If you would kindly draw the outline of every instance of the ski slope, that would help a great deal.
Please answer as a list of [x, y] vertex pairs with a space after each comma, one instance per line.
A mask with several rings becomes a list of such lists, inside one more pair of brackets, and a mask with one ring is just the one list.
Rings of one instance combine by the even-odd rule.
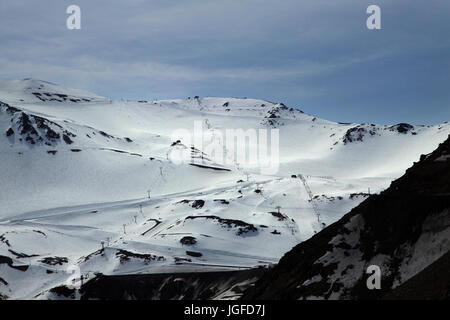
[[[78, 266], [84, 278], [91, 279], [96, 273], [111, 274], [149, 273], [240, 269], [272, 264], [295, 245], [337, 220], [367, 197], [368, 193], [383, 190], [424, 154], [433, 151], [450, 133], [450, 124], [431, 126], [352, 124], [337, 123], [317, 118], [281, 104], [255, 99], [221, 98], [189, 98], [181, 100], [147, 101], [115, 101], [90, 93], [63, 87], [40, 80], [0, 80], [0, 298], [47, 298], [51, 288], [64, 284], [70, 275], [68, 267]], [[262, 175], [257, 164], [233, 162], [222, 164], [206, 160], [204, 166], [175, 163], [168, 155], [176, 149], [191, 148], [190, 143], [174, 140], [173, 133], [181, 128], [193, 132], [195, 121], [200, 121], [210, 132], [221, 132], [227, 129], [278, 129], [280, 138], [279, 154], [280, 166], [276, 174]], [[194, 153], [207, 159], [212, 157], [194, 143]]]

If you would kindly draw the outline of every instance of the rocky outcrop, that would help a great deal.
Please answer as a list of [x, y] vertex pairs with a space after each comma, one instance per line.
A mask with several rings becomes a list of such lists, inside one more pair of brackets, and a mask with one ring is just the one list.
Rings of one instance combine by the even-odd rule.
[[[111, 300], [131, 299], [136, 300], [192, 300], [223, 299], [235, 299], [239, 297], [245, 289], [249, 287], [262, 273], [264, 269], [251, 269], [251, 270], [212, 272], [182, 273], [151, 274], [112, 276], [98, 275], [93, 279], [83, 285], [79, 292], [82, 300], [90, 299]], [[66, 286], [60, 286], [50, 290], [52, 296], [48, 297], [52, 299], [70, 298], [75, 299], [75, 290], [67, 288]]]
[[0, 102], [0, 116], [5, 116], [9, 117], [10, 126], [6, 131], [5, 135], [20, 142], [27, 143], [31, 145], [42, 144], [49, 146], [54, 146], [60, 142], [64, 141], [67, 144], [72, 144], [72, 138], [76, 137], [76, 135], [68, 130], [64, 129], [61, 125], [42, 117], [28, 113], [15, 107], [13, 107], [7, 104]]

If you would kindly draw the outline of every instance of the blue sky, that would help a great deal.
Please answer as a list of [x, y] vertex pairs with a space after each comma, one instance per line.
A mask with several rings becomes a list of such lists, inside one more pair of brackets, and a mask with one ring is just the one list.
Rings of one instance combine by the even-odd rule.
[[[87, 90], [116, 99], [158, 99], [194, 96], [226, 96], [259, 98], [283, 103], [329, 120], [349, 122], [434, 124], [450, 120], [450, 0], [371, 0], [303, 0], [194, 0], [126, 0], [44, 0], [34, 1], [16, 0], [0, 2], [0, 77], [12, 79], [31, 77]], [[366, 28], [366, 8], [371, 4], [380, 5], [382, 12], [382, 30], [371, 31]], [[82, 13], [82, 30], [66, 29], [66, 8], [72, 4], [80, 5]]]

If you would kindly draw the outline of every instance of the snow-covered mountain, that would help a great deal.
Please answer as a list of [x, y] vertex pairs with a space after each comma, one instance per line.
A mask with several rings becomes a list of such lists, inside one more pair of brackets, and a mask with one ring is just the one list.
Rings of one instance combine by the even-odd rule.
[[[179, 100], [149, 101], [115, 101], [86, 92], [66, 88], [39, 80], [0, 80], [0, 298], [47, 298], [50, 289], [65, 283], [69, 276], [68, 267], [78, 266], [83, 276], [92, 279], [96, 273], [115, 274], [232, 270], [276, 263], [285, 252], [335, 221], [367, 198], [368, 192], [380, 192], [423, 155], [432, 151], [450, 134], [450, 124], [431, 126], [354, 124], [325, 121], [279, 103], [253, 99], [195, 97]], [[197, 120], [212, 134], [231, 129], [279, 129], [279, 169], [275, 174], [263, 175], [256, 163], [217, 163], [203, 146], [174, 137], [178, 129], [193, 131]], [[205, 161], [205, 165], [175, 163], [170, 156], [177, 149], [186, 149]], [[224, 147], [224, 157], [232, 158], [232, 152]]]

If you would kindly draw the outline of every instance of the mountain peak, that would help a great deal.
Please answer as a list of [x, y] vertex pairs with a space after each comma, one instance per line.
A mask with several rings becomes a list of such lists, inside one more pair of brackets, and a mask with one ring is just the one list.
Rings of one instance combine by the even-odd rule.
[[253, 117], [262, 118], [265, 125], [278, 126], [284, 124], [283, 120], [300, 120], [315, 121], [319, 119], [315, 117], [307, 114], [296, 108], [288, 107], [283, 103], [277, 103], [261, 99], [229, 97], [202, 97], [196, 96], [183, 99], [167, 100], [153, 101], [152, 103], [167, 107], [171, 107], [198, 112], [205, 114], [246, 117]]
[[30, 78], [25, 78], [20, 80], [0, 80], [0, 96], [2, 97], [2, 101], [9, 103], [40, 103], [44, 102], [61, 103], [90, 102], [99, 102], [107, 99], [92, 93], [81, 90], [69, 88], [46, 81]]

